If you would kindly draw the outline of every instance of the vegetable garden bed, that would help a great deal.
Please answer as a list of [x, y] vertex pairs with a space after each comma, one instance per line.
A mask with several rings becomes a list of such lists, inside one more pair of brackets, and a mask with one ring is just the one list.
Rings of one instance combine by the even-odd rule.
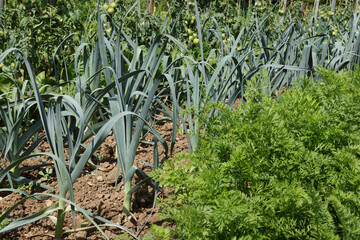
[[[100, 147], [97, 152], [101, 157], [101, 162], [99, 166], [99, 170], [91, 172], [89, 168], [86, 174], [83, 174], [74, 185], [75, 201], [79, 206], [114, 222], [116, 222], [136, 232], [142, 230], [141, 237], [150, 230], [150, 225], [154, 224], [161, 225], [166, 223], [157, 217], [158, 206], [153, 212], [154, 191], [151, 187], [144, 185], [135, 193], [132, 205], [132, 214], [137, 219], [137, 223], [133, 221], [129, 221], [121, 208], [124, 198], [122, 184], [114, 185], [114, 180], [116, 177], [116, 165], [114, 137], [111, 134]], [[53, 239], [55, 228], [54, 223], [49, 219], [44, 219], [17, 229], [0, 235], [0, 239]], [[16, 208], [12, 213], [13, 217], [26, 217], [52, 204], [55, 199], [51, 198], [44, 202], [31, 199], [26, 200], [22, 206]], [[137, 159], [136, 164], [145, 172], [152, 170], [140, 160], [151, 161], [153, 157], [153, 148], [148, 145], [144, 144], [138, 147], [137, 154]], [[0, 212], [3, 212], [9, 208], [17, 201], [21, 200], [21, 196], [15, 193], [9, 194], [2, 192], [0, 200]], [[77, 234], [77, 239], [103, 239], [103, 235], [94, 229], [79, 231]], [[188, 145], [184, 134], [178, 134], [174, 151], [174, 155], [184, 151], [188, 151]], [[159, 131], [166, 140], [170, 142], [172, 131], [172, 124], [168, 122], [159, 127]], [[114, 228], [104, 228], [106, 235], [113, 239], [124, 233], [122, 230]], [[91, 226], [82, 214], [76, 215], [77, 229], [84, 225]], [[48, 184], [55, 189], [57, 188], [54, 174], [50, 174], [48, 178], [42, 182]], [[28, 160], [23, 162], [21, 167], [40, 164], [41, 160]], [[29, 173], [27, 177], [31, 179], [40, 179], [39, 171], [36, 170]], [[70, 214], [65, 221], [65, 230], [71, 229], [72, 225], [72, 220]], [[39, 150], [46, 152], [50, 151], [47, 143], [45, 143], [39, 146]], [[74, 235], [69, 233], [64, 235], [64, 239], [74, 239]], [[33, 193], [40, 189], [34, 187], [31, 189], [22, 189]], [[163, 188], [164, 192], [159, 196], [167, 196], [168, 190]], [[134, 183], [140, 180], [136, 177]], [[162, 151], [161, 157], [165, 156]]]
[[[144, 224], [152, 214], [153, 198], [157, 197], [163, 184], [175, 191], [164, 190], [171, 197], [164, 200], [158, 209], [177, 229], [152, 226], [153, 235], [146, 235], [151, 239], [235, 239], [239, 237], [279, 239], [300, 238], [335, 239], [340, 236], [359, 237], [358, 204], [353, 198], [354, 186], [358, 186], [358, 147], [359, 105], [358, 82], [360, 59], [360, 14], [350, 6], [346, 6], [348, 15], [323, 5], [319, 16], [287, 9], [267, 1], [257, 1], [254, 6], [223, 4], [207, 5], [205, 1], [188, 0], [186, 6], [175, 0], [167, 6], [169, 12], [156, 13], [156, 8], [144, 9], [143, 0], [104, 3], [94, 0], [88, 10], [80, 10], [61, 1], [59, 8], [32, 0], [19, 5], [21, 12], [12, 4], [0, 11], [0, 162], [0, 235], [5, 238], [100, 238], [139, 238], [143, 230], [149, 230], [149, 224]], [[192, 154], [176, 156], [171, 162], [163, 160], [186, 149]], [[155, 217], [149, 223], [164, 224]], [[48, 46], [38, 47], [46, 38]], [[70, 16], [65, 21], [57, 13]], [[79, 28], [79, 19], [87, 23]], [[330, 189], [331, 195], [320, 195]], [[7, 26], [18, 26], [14, 31]], [[264, 199], [273, 201], [270, 206]], [[79, 29], [70, 34], [69, 29]], [[81, 11], [88, 15], [80, 17]]]

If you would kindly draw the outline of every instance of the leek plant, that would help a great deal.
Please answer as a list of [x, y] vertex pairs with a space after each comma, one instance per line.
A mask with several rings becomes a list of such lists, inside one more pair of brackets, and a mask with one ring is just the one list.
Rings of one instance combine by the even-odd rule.
[[[83, 143], [85, 134], [87, 128], [91, 128], [88, 121], [93, 114], [102, 98], [111, 88], [111, 86], [104, 89], [96, 96], [88, 96], [89, 100], [85, 102], [82, 107], [75, 99], [67, 95], [58, 95], [54, 94], [48, 101], [47, 105], [45, 108], [44, 100], [40, 94], [28, 60], [23, 56], [28, 72], [35, 97], [45, 135], [52, 153], [44, 153], [22, 156], [0, 172], [0, 180], [10, 173], [11, 169], [19, 164], [24, 160], [31, 157], [46, 155], [53, 160], [58, 186], [59, 195], [46, 195], [56, 197], [59, 201], [37, 213], [25, 218], [15, 220], [1, 230], [0, 233], [17, 228], [25, 224], [29, 224], [42, 218], [51, 217], [56, 223], [55, 239], [61, 239], [63, 232], [63, 225], [67, 210], [67, 204], [71, 205], [70, 210], [71, 210], [75, 227], [75, 210], [79, 211], [89, 218], [92, 223], [105, 235], [97, 223], [92, 218], [96, 219], [104, 223], [104, 226], [116, 226], [128, 232], [135, 237], [136, 237], [131, 231], [117, 224], [90, 213], [83, 209], [78, 207], [74, 202], [74, 194], [72, 185], [80, 175], [89, 158], [105, 139], [118, 119], [130, 113], [125, 111], [118, 114], [105, 124], [100, 129], [89, 145], [85, 146]], [[9, 49], [0, 55], [1, 62], [8, 54], [18, 49]], [[30, 195], [15, 189], [1, 189], [1, 191], [11, 191], [20, 192], [29, 197], [34, 197], [38, 195]], [[69, 154], [65, 157], [65, 143], [68, 143]], [[57, 211], [57, 217], [53, 219], [50, 215], [53, 211]], [[1, 216], [3, 218], [7, 216], [13, 208]], [[80, 154], [81, 148], [85, 148], [84, 152]], [[20, 204], [20, 202], [14, 205]], [[92, 78], [86, 80], [88, 81]]]
[[[194, 57], [190, 56], [184, 58], [184, 67], [181, 68], [183, 77], [182, 87], [184, 97], [185, 109], [195, 109], [195, 111], [205, 108], [208, 103], [217, 102], [227, 102], [228, 106], [233, 106], [237, 98], [242, 97], [246, 86], [246, 82], [259, 72], [262, 66], [261, 61], [271, 62], [272, 58], [265, 59], [262, 51], [257, 57], [253, 49], [256, 45], [256, 38], [263, 28], [256, 25], [251, 26], [250, 29], [255, 28], [252, 32], [244, 27], [236, 38], [229, 33], [228, 34], [230, 41], [224, 42], [221, 35], [221, 31], [214, 29], [210, 29], [207, 37], [202, 30], [199, 11], [195, 0], [195, 11], [197, 27], [197, 32], [199, 40], [201, 60], [197, 61]], [[191, 152], [196, 150], [197, 146], [198, 136], [201, 126], [199, 118], [195, 112], [191, 111], [182, 111], [179, 106], [178, 112], [182, 112], [180, 118], [183, 125], [189, 146]], [[212, 49], [207, 56], [203, 46], [203, 41], [204, 37], [208, 40], [212, 35], [220, 41], [221, 50]], [[178, 98], [173, 91], [172, 98], [177, 107], [181, 104], [175, 101], [180, 98]], [[209, 118], [216, 113], [216, 111], [212, 111], [201, 117]], [[211, 18], [215, 25], [218, 25], [215, 18]]]
[[[102, 27], [103, 22], [107, 15], [99, 15], [98, 30], [98, 36], [94, 48], [82, 41], [75, 55], [75, 70], [79, 64], [84, 71], [83, 75], [76, 69], [76, 79], [67, 79], [68, 86], [74, 82], [76, 91], [73, 97], [68, 94], [52, 94], [45, 105], [43, 97], [40, 93], [29, 63], [24, 55], [24, 60], [30, 79], [43, 129], [52, 153], [41, 153], [29, 156], [33, 157], [45, 155], [53, 160], [59, 194], [42, 194], [48, 196], [57, 197], [59, 201], [37, 213], [25, 218], [14, 220], [0, 231], [5, 232], [36, 221], [42, 218], [50, 217], [56, 224], [55, 239], [62, 239], [63, 225], [67, 211], [71, 210], [72, 216], [75, 222], [75, 211], [80, 211], [104, 234], [100, 226], [113, 226], [121, 228], [136, 238], [135, 234], [128, 229], [86, 211], [75, 204], [72, 185], [81, 174], [90, 157], [108, 135], [110, 131], [114, 131], [117, 145], [118, 175], [121, 168], [125, 190], [124, 212], [130, 216], [131, 196], [145, 181], [156, 188], [156, 184], [140, 169], [134, 165], [135, 153], [144, 131], [150, 131], [156, 138], [154, 146], [155, 150], [153, 167], [157, 168], [159, 164], [157, 152], [157, 141], [161, 141], [167, 153], [167, 145], [164, 139], [147, 122], [153, 122], [152, 115], [157, 109], [151, 104], [160, 96], [156, 96], [159, 84], [172, 77], [165, 75], [165, 71], [159, 75], [161, 63], [165, 50], [166, 43], [161, 47], [161, 37], [157, 37], [145, 57], [142, 49], [133, 42], [118, 28], [113, 24], [113, 29], [118, 29], [115, 43], [114, 41], [115, 31], [105, 38]], [[101, 106], [103, 111], [109, 111], [109, 119], [93, 126], [91, 121]], [[128, 60], [122, 51], [121, 40], [123, 35], [133, 48], [133, 60]], [[103, 71], [106, 83], [106, 88], [100, 88], [99, 81], [99, 76]], [[143, 180], [132, 187], [132, 178], [136, 172]], [[15, 163], [0, 172], [1, 180], [7, 175]], [[20, 192], [28, 197], [36, 197], [40, 194], [30, 195], [15, 189], [4, 189], [0, 191], [7, 191]], [[9, 49], [0, 56], [1, 61], [10, 53], [17, 49]], [[20, 203], [19, 201], [1, 217], [7, 217], [12, 209]], [[86, 146], [83, 141], [94, 135], [92, 141]], [[49, 216], [57, 210], [57, 218]], [[82, 61], [78, 61], [81, 50], [83, 54]], [[87, 46], [92, 51], [89, 56], [86, 51]], [[68, 155], [65, 155], [65, 143], [68, 147]], [[25, 158], [20, 158], [15, 162], [19, 164]], [[93, 219], [101, 221], [102, 225], [97, 224]], [[72, 37], [72, 34], [62, 44]], [[111, 49], [114, 43], [115, 50]], [[59, 47], [55, 54], [60, 51]]]
[[360, 65], [360, 44], [359, 23], [360, 15], [354, 13], [348, 24], [346, 29], [339, 31], [339, 33], [335, 32], [336, 30], [332, 29], [331, 33], [335, 33], [334, 35], [340, 34], [340, 37], [333, 36], [331, 50], [331, 57], [329, 65], [329, 68], [336, 69], [334, 70], [339, 71], [343, 69], [354, 70], [354, 65]]
[[[207, 101], [215, 102], [219, 101], [223, 101], [231, 99], [231, 104], [233, 104], [244, 82], [239, 75], [241, 72], [241, 64], [245, 62], [232, 58], [235, 50], [226, 55], [221, 54], [215, 50], [210, 51], [209, 55], [205, 56], [203, 45], [203, 34], [200, 20], [200, 16], [197, 5], [197, 1], [195, 1], [195, 9], [197, 28], [197, 33], [199, 40], [201, 60], [197, 61], [192, 55], [183, 58], [184, 65], [180, 68], [182, 72], [183, 80], [180, 87], [182, 91], [185, 107], [188, 111], [183, 111], [180, 107], [179, 98], [174, 88], [172, 91], [172, 98], [173, 104], [179, 108], [175, 111], [181, 113], [179, 114], [189, 144], [189, 148], [191, 152], [196, 150], [197, 144], [198, 133], [201, 127], [198, 120], [195, 116], [195, 113], [189, 110], [194, 109], [198, 110], [206, 105]], [[222, 39], [215, 30], [212, 30], [219, 39]], [[223, 45], [224, 52], [229, 52], [226, 46]], [[215, 60], [217, 63], [214, 68], [211, 63]], [[249, 53], [245, 52], [243, 58]], [[178, 44], [180, 47], [184, 48], [182, 45]], [[238, 37], [237, 43], [241, 37]]]
[[[265, 28], [269, 15], [260, 20], [256, 18], [252, 25], [242, 29], [237, 37], [233, 36], [230, 32], [226, 33], [227, 41], [224, 40], [219, 29], [210, 29], [204, 32], [204, 25], [209, 20], [200, 21], [199, 9], [195, 0], [195, 11], [201, 58], [198, 62], [194, 57], [190, 56], [184, 58], [182, 69], [183, 82], [180, 88], [183, 89], [185, 108], [189, 109], [194, 108], [198, 110], [206, 107], [206, 103], [222, 101], [232, 107], [237, 97], [246, 102], [244, 94], [247, 85], [247, 81], [256, 76], [260, 78], [262, 82], [266, 82], [266, 86], [263, 90], [271, 94], [291, 85], [293, 81], [301, 77], [310, 77], [315, 80], [319, 78], [317, 67], [323, 67], [339, 71], [343, 69], [354, 69], [354, 64], [359, 64], [360, 49], [358, 28], [359, 16], [353, 15], [349, 23], [342, 29], [333, 18], [326, 22], [320, 19], [315, 22], [313, 18], [307, 30], [300, 22], [290, 17], [291, 23], [283, 29], [276, 39], [266, 33]], [[189, 144], [190, 151], [194, 151], [197, 146], [197, 137], [201, 127], [194, 113], [190, 111], [185, 111], [180, 116]], [[204, 52], [203, 39], [210, 40], [212, 36], [219, 40], [220, 50], [213, 49], [209, 52]], [[174, 92], [172, 97], [174, 102], [179, 99]], [[215, 26], [219, 26], [216, 19], [211, 18]], [[216, 111], [211, 111], [209, 116], [203, 117], [211, 117]], [[339, 33], [335, 32], [339, 27]], [[180, 106], [180, 102], [175, 105]]]
[[[99, 55], [101, 59], [102, 67], [105, 68], [104, 74], [107, 85], [111, 84], [113, 78], [118, 79], [128, 75], [128, 77], [122, 81], [115, 81], [116, 86], [115, 90], [109, 92], [108, 99], [110, 115], [115, 116], [125, 111], [133, 113], [127, 115], [116, 123], [113, 129], [116, 141], [118, 176], [121, 168], [124, 188], [125, 199], [123, 205], [123, 211], [130, 217], [131, 199], [132, 195], [145, 181], [155, 187], [155, 183], [150, 180], [146, 173], [134, 165], [136, 151], [141, 139], [144, 130], [146, 129], [154, 135], [155, 139], [161, 142], [166, 152], [168, 147], [164, 139], [147, 122], [155, 122], [152, 117], [156, 110], [153, 104], [157, 98], [158, 86], [167, 79], [159, 68], [164, 55], [166, 44], [162, 45], [162, 40], [161, 36], [155, 38], [149, 48], [146, 52], [139, 46], [128, 38], [121, 28], [112, 23], [113, 29], [113, 34], [108, 38], [104, 35], [103, 24], [106, 15], [100, 15], [98, 21], [98, 37]], [[125, 55], [121, 43], [121, 39], [125, 39], [133, 52], [132, 59], [128, 59]], [[135, 173], [143, 180], [134, 186], [132, 186], [132, 180]], [[153, 167], [156, 168], [160, 165], [158, 159], [154, 159]], [[116, 33], [116, 42], [114, 40]]]
[[[38, 134], [42, 127], [41, 121], [29, 118], [29, 112], [34, 106], [36, 104], [33, 97], [25, 98], [27, 94], [31, 95], [28, 82], [26, 80], [21, 88], [14, 82], [16, 87], [13, 88], [11, 93], [4, 93], [2, 97], [2, 104], [0, 108], [0, 119], [3, 125], [0, 129], [0, 151], [1, 149], [0, 158], [4, 166], [8, 166], [15, 163], [20, 158], [27, 157], [38, 145], [44, 138], [44, 137], [37, 138]], [[35, 182], [21, 176], [22, 172], [40, 167], [39, 165], [33, 166], [30, 168], [19, 168], [19, 164], [15, 164], [9, 173], [7, 173], [7, 178], [11, 187], [15, 187], [13, 181], [25, 183], [25, 184], [30, 183], [53, 191], [53, 189], [47, 186]], [[14, 81], [9, 76], [8, 75], [10, 81]], [[26, 124], [30, 127], [25, 128]], [[0, 168], [1, 172], [4, 168]]]

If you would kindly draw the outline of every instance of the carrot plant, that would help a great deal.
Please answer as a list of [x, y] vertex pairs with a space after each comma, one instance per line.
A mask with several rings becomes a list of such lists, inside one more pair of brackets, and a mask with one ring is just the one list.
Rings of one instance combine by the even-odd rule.
[[[155, 177], [162, 184], [172, 189], [170, 196], [162, 202], [163, 217], [174, 222], [177, 227], [173, 231], [173, 238], [182, 239], [196, 239], [269, 238], [273, 239], [292, 238], [327, 238], [331, 239], [344, 238], [355, 239], [359, 237], [359, 195], [358, 191], [359, 177], [359, 107], [358, 102], [360, 98], [359, 85], [359, 68], [353, 73], [348, 71], [338, 75], [332, 71], [322, 70], [323, 79], [315, 83], [309, 79], [301, 79], [278, 98], [273, 98], [259, 89], [262, 81], [251, 81], [244, 96], [249, 100], [234, 110], [218, 103], [212, 106], [219, 111], [217, 115], [204, 120], [206, 126], [199, 140], [199, 147], [195, 153], [179, 155], [172, 161], [168, 161]], [[268, 88], [266, 81], [262, 87]]]

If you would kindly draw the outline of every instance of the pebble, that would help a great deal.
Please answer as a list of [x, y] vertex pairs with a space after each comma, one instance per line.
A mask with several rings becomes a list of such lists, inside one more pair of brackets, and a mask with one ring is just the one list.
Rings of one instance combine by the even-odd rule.
[[48, 200], [45, 201], [46, 206], [49, 207], [54, 203], [52, 201], [48, 199]]
[[98, 182], [103, 182], [104, 180], [105, 179], [101, 176], [98, 176], [97, 179]]
[[87, 235], [87, 232], [85, 231], [80, 231], [76, 233], [76, 237], [86, 239]]

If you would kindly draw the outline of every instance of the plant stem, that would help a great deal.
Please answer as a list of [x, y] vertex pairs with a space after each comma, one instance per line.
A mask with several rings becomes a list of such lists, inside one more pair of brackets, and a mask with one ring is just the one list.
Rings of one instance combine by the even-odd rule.
[[57, 216], [57, 220], [55, 234], [55, 239], [60, 240], [62, 239], [61, 236], [63, 232], [63, 227], [66, 213], [65, 210], [65, 202], [61, 200], [59, 202], [59, 208]]
[[131, 200], [132, 194], [130, 193], [129, 192], [131, 188], [131, 178], [130, 181], [126, 181], [124, 185], [124, 195], [123, 212], [128, 216], [130, 216]]

